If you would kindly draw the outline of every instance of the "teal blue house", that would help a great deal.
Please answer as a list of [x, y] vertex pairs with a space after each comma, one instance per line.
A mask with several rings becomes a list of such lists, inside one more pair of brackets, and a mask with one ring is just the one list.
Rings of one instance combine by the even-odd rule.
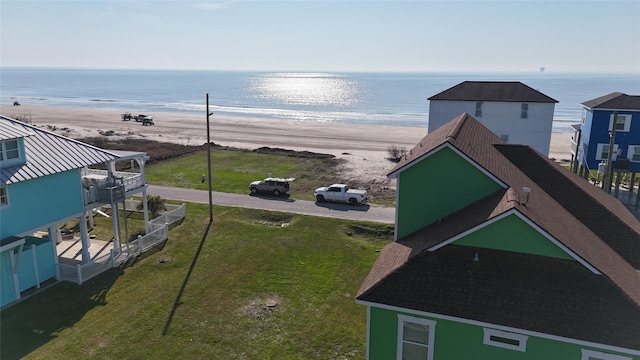
[[[71, 280], [79, 283], [113, 266], [115, 259], [123, 254], [120, 224], [117, 211], [112, 215], [114, 232], [113, 249], [101, 258], [91, 257], [89, 251], [92, 240], [89, 235], [93, 210], [106, 205], [114, 207], [128, 196], [141, 193], [146, 200], [146, 184], [144, 176], [144, 164], [147, 154], [103, 150], [10, 118], [0, 116], [0, 308], [21, 299], [23, 293], [30, 289], [38, 288], [44, 283], [60, 280]], [[77, 242], [82, 246], [77, 260], [70, 261], [59, 256], [56, 247], [64, 235], [60, 225], [74, 219], [79, 219], [80, 229], [77, 235]], [[116, 171], [116, 165], [118, 161], [137, 162], [138, 172]], [[148, 219], [145, 205], [144, 214], [147, 223]]]
[[640, 222], [618, 200], [525, 145], [504, 144], [501, 139], [468, 114], [464, 113], [425, 136], [387, 176], [397, 180], [395, 241], [384, 247], [357, 294], [356, 302], [367, 307], [367, 359], [423, 359], [493, 359], [640, 360]]

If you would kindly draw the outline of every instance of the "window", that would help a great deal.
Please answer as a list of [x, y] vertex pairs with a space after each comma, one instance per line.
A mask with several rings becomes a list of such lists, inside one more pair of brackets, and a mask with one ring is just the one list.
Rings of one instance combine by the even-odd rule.
[[505, 143], [505, 144], [509, 142], [509, 135], [507, 134], [503, 134], [501, 135], [500, 136], [500, 137], [503, 143]]
[[7, 189], [6, 185], [2, 185], [1, 187], [0, 185], [0, 207], [8, 205], [8, 196]]
[[632, 360], [632, 358], [630, 357], [606, 353], [590, 350], [582, 349], [582, 355], [581, 360]]
[[528, 103], [522, 103], [521, 106], [521, 116], [520, 114], [521, 119], [527, 119], [528, 117]]
[[9, 140], [2, 141], [0, 148], [0, 161], [6, 161], [20, 158], [18, 143], [19, 142], [15, 139]]
[[640, 145], [631, 145], [628, 147], [628, 151], [627, 156], [631, 162], [640, 162]]
[[482, 101], [478, 101], [476, 102], [475, 113], [475, 117], [482, 117], [482, 111], [483, 103]]
[[520, 334], [513, 333], [487, 328], [483, 328], [484, 334], [484, 338], [483, 342], [485, 345], [489, 345], [524, 352], [526, 352], [526, 345], [528, 336]]
[[418, 318], [402, 315], [398, 315], [398, 341], [397, 360], [433, 360], [433, 344], [435, 337], [434, 329], [436, 322], [432, 320]]
[[[629, 114], [617, 114], [616, 128], [616, 132], [627, 132], [630, 130], [631, 120], [631, 115]], [[609, 127], [609, 131], [613, 130], [612, 129], [613, 119], [613, 114], [611, 114], [610, 118]]]
[[[597, 145], [596, 156], [596, 160], [607, 160], [609, 148], [609, 144], [599, 144]], [[618, 151], [618, 144], [614, 144], [614, 152], [612, 156], [612, 161], [617, 159]]]

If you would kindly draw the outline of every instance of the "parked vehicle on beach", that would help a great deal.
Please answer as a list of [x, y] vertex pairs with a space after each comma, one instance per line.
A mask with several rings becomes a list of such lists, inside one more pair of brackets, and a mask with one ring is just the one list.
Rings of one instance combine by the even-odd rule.
[[148, 118], [146, 118], [142, 120], [142, 124], [143, 126], [150, 125], [154, 125], [154, 122], [152, 118], [150, 117]]
[[368, 199], [368, 193], [366, 190], [352, 189], [347, 184], [334, 184], [330, 186], [317, 188], [314, 192], [314, 195], [318, 203], [327, 201], [347, 203], [354, 205], [364, 204]]
[[124, 113], [123, 115], [122, 113], [122, 117], [121, 115], [123, 121], [129, 121], [133, 119], [133, 117], [131, 113]]
[[268, 177], [263, 180], [255, 181], [250, 183], [249, 189], [252, 194], [256, 194], [260, 192], [265, 193], [271, 193], [276, 196], [287, 193], [290, 189], [290, 182], [296, 179], [294, 178], [276, 178]]
[[136, 120], [134, 121], [140, 122], [144, 122], [145, 118], [146, 119], [153, 121], [152, 117], [146, 114], [140, 114], [133, 117]]

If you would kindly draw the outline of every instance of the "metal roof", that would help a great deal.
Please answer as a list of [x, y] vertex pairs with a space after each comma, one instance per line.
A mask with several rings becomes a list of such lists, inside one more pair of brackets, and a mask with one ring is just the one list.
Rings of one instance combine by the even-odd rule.
[[14, 125], [12, 122], [6, 121], [0, 121], [0, 141], [3, 140], [15, 139], [17, 138], [26, 137], [34, 134], [33, 132], [28, 130], [23, 127]]
[[121, 158], [118, 154], [89, 145], [36, 127], [4, 116], [0, 116], [0, 140], [4, 140], [22, 137], [24, 141], [24, 155], [26, 162], [14, 165], [6, 166], [0, 165], [0, 182], [4, 185], [32, 179], [57, 173], [115, 160]]

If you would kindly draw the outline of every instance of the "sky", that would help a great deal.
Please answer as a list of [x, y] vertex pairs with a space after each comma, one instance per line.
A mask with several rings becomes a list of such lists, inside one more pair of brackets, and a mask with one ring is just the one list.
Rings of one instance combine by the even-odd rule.
[[640, 74], [640, 0], [622, 1], [555, 0], [519, 1], [247, 1], [107, 1], [103, 0], [63, 1], [0, 0], [0, 66], [124, 69], [170, 69], [189, 70], [399, 72], [538, 72], [542, 66], [546, 72], [610, 73]]

